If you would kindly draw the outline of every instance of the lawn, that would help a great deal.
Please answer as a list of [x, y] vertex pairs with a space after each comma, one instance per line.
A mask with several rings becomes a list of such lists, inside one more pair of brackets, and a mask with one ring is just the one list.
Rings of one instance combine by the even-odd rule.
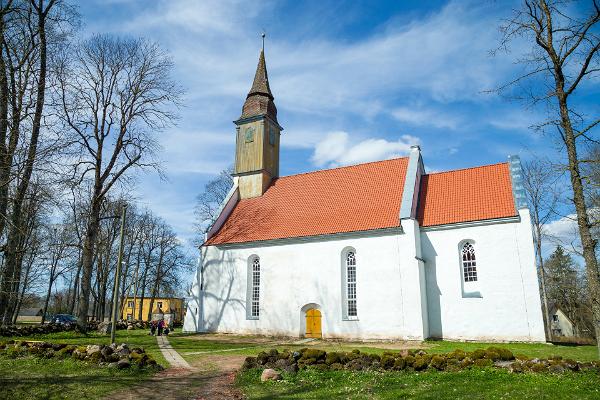
[[239, 374], [236, 383], [250, 399], [405, 399], [430, 399], [434, 400], [453, 399], [575, 399], [583, 400], [600, 398], [600, 379], [596, 373], [568, 373], [557, 375], [547, 373], [539, 374], [512, 374], [504, 370], [482, 369], [474, 369], [457, 372], [443, 372], [431, 371], [418, 373], [405, 371], [397, 372], [373, 372], [327, 371], [323, 372], [304, 370], [295, 375], [285, 375], [282, 381], [261, 383], [259, 378], [261, 371], [256, 369]]
[[[117, 370], [69, 359], [62, 360], [33, 358], [33, 357], [12, 359], [0, 355], [0, 399], [95, 399], [102, 398], [113, 391], [136, 384], [152, 376], [152, 372], [132, 368], [127, 370]], [[57, 333], [10, 338], [1, 337], [0, 340], [5, 341], [10, 339], [21, 340], [32, 340], [79, 345], [100, 344], [110, 344], [110, 336], [102, 335], [93, 331], [87, 334], [73, 332], [61, 332]], [[160, 364], [165, 367], [169, 366], [158, 347], [156, 337], [148, 335], [148, 330], [118, 330], [116, 336], [116, 343], [126, 343], [134, 347], [142, 347]]]
[[[399, 351], [387, 347], [385, 342], [349, 342], [325, 341], [307, 344], [292, 344], [289, 340], [278, 338], [263, 338], [258, 343], [253, 337], [230, 335], [220, 335], [217, 341], [214, 335], [188, 335], [179, 333], [169, 337], [171, 345], [189, 362], [200, 359], [207, 354], [211, 352], [252, 356], [261, 351], [273, 348], [280, 350], [286, 349], [297, 350], [306, 347], [321, 349], [327, 351], [350, 351], [357, 348], [362, 352], [380, 354], [390, 351]], [[598, 359], [598, 351], [596, 346], [582, 346], [556, 345], [540, 343], [488, 343], [437, 341], [427, 341], [423, 342], [407, 342], [407, 347], [420, 347], [431, 353], [437, 353], [450, 352], [456, 349], [471, 351], [478, 349], [485, 349], [491, 346], [501, 347], [510, 349], [514, 354], [521, 354], [529, 357], [548, 358], [554, 355], [561, 356], [566, 359], [572, 359], [580, 361], [590, 361]], [[222, 336], [230, 336], [223, 339]]]
[[[284, 375], [284, 381], [263, 383], [259, 381], [260, 369], [239, 373], [236, 383], [250, 399], [318, 399], [322, 398], [381, 399], [415, 398], [420, 399], [519, 399], [534, 398], [600, 399], [600, 377], [595, 373], [535, 374], [511, 374], [504, 370], [484, 369], [474, 369], [458, 372], [443, 372], [429, 371], [420, 373], [404, 371], [397, 372], [301, 371], [295, 375]], [[119, 389], [147, 379], [151, 374], [135, 370], [118, 371], [72, 360], [64, 360], [28, 358], [15, 360], [0, 356], [0, 398], [21, 399], [33, 398], [97, 399]], [[390, 343], [335, 342], [331, 341], [293, 344], [295, 340], [228, 335], [187, 335], [178, 331], [169, 336], [169, 341], [183, 357], [194, 365], [210, 368], [208, 356], [216, 354], [229, 355], [254, 355], [271, 348], [296, 350], [305, 347], [318, 348], [328, 351], [347, 351], [357, 348], [363, 352], [380, 354], [390, 350]], [[517, 354], [545, 358], [555, 355], [585, 361], [597, 359], [596, 346], [573, 346], [515, 343], [497, 344], [493, 346], [505, 347]], [[126, 331], [117, 331], [117, 342], [143, 347], [162, 365], [167, 366], [154, 337], [144, 330]], [[110, 338], [96, 333], [85, 335], [73, 332], [65, 332], [14, 339], [36, 340], [80, 345], [109, 343]], [[447, 352], [457, 349], [468, 351], [491, 346], [486, 343], [427, 341], [407, 343], [408, 347], [421, 347], [430, 353]]]
[[[0, 338], [3, 341], [11, 339], [20, 340], [31, 340], [46, 341], [54, 343], [62, 343], [78, 345], [101, 344], [110, 344], [110, 336], [100, 334], [96, 332], [90, 332], [86, 334], [71, 331], [69, 332], [63, 332], [39, 335], [35, 335], [24, 337]], [[117, 330], [116, 335], [116, 340], [117, 344], [126, 343], [131, 346], [144, 348], [148, 354], [152, 356], [159, 364], [168, 367], [168, 364], [160, 351], [157, 344], [156, 337], [149, 335], [147, 330], [134, 330], [130, 331], [124, 330]]]
[[48, 359], [41, 359], [32, 357], [12, 359], [0, 355], [0, 399], [91, 399], [100, 398], [115, 390], [129, 386], [149, 377], [152, 373], [134, 368], [127, 370], [112, 369], [69, 359], [62, 360]]

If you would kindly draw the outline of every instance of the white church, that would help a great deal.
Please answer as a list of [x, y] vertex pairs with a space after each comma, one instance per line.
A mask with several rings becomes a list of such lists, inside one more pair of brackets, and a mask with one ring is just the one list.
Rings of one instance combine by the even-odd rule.
[[510, 156], [508, 162], [437, 173], [425, 173], [420, 147], [414, 146], [407, 157], [279, 177], [279, 153], [282, 127], [278, 123], [277, 112], [269, 85], [264, 55], [261, 51], [255, 78], [237, 122], [234, 185], [222, 205], [219, 217], [208, 231], [203, 244], [184, 323], [184, 331], [350, 339], [421, 339], [432, 338], [487, 341], [545, 341], [529, 211], [524, 200], [520, 160]]

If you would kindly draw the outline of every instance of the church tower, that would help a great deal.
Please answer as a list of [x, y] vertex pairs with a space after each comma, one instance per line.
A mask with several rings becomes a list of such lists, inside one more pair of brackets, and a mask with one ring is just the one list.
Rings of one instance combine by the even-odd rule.
[[283, 129], [277, 121], [277, 110], [275, 106], [269, 84], [263, 47], [260, 54], [259, 60], [252, 86], [248, 94], [242, 109], [242, 114], [238, 120], [234, 121], [236, 125], [236, 152], [234, 174], [238, 179], [238, 186], [241, 199], [257, 197], [262, 195], [267, 189], [273, 179], [279, 176], [279, 157], [280, 133]]

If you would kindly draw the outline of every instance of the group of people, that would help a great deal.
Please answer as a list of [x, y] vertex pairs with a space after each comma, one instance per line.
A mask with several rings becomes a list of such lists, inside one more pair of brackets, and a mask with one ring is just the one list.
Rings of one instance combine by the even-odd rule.
[[151, 321], [150, 326], [150, 335], [154, 336], [156, 334], [157, 336], [168, 335], [170, 331], [169, 325], [168, 325], [164, 319], [160, 319], [162, 320], [155, 320]]

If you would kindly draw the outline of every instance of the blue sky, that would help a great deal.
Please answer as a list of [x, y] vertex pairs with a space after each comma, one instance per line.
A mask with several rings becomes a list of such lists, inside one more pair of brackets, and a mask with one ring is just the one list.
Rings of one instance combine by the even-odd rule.
[[[523, 44], [515, 43], [512, 54], [489, 55], [498, 45], [500, 19], [509, 17], [514, 1], [363, 1], [341, 2], [328, 1], [142, 0], [89, 0], [80, 5], [84, 26], [82, 34], [101, 33], [146, 37], [157, 41], [173, 56], [177, 80], [188, 90], [178, 125], [160, 134], [166, 182], [151, 174], [140, 177], [136, 190], [140, 204], [148, 206], [172, 224], [182, 239], [191, 241], [193, 234], [193, 209], [196, 197], [206, 182], [233, 162], [235, 141], [233, 120], [239, 117], [244, 99], [251, 85], [261, 45], [260, 34], [266, 30], [266, 57], [270, 83], [283, 128], [280, 172], [286, 175], [318, 169], [404, 155], [412, 144], [420, 143], [427, 170], [431, 172], [506, 161], [509, 154], [519, 154], [526, 159], [533, 154], [554, 156], [560, 147], [551, 137], [532, 132], [528, 127], [545, 119], [542, 109], [524, 109], [522, 104], [508, 101], [485, 91], [497, 87], [516, 75], [521, 67], [513, 62], [523, 49]], [[572, 229], [567, 222], [560, 229]]]

